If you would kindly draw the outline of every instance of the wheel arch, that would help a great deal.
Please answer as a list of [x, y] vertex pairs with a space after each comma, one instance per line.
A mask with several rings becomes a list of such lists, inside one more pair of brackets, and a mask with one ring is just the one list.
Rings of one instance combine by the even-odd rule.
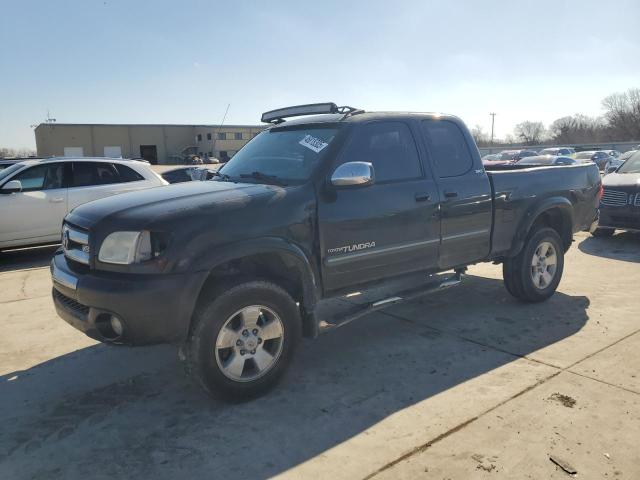
[[573, 233], [573, 206], [567, 198], [563, 197], [553, 197], [544, 200], [526, 213], [518, 228], [515, 235], [513, 244], [508, 256], [512, 257], [518, 254], [524, 246], [527, 237], [531, 231], [539, 226], [546, 226], [556, 230], [562, 241], [563, 247], [566, 253], [572, 243]]
[[258, 279], [273, 282], [285, 290], [301, 307], [302, 328], [304, 336], [317, 336], [317, 327], [313, 313], [318, 298], [319, 278], [317, 272], [308, 257], [300, 247], [284, 239], [275, 237], [264, 237], [231, 245], [218, 249], [205, 260], [204, 269], [210, 271], [201, 287], [196, 299], [196, 309], [208, 298], [217, 294], [223, 285]]

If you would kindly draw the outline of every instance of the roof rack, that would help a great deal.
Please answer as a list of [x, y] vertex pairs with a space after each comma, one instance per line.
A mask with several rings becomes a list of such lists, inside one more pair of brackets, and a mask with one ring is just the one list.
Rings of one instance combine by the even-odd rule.
[[338, 107], [335, 103], [331, 102], [321, 103], [301, 105], [282, 108], [263, 113], [261, 117], [261, 121], [267, 123], [278, 124], [284, 122], [284, 118], [299, 116], [319, 114], [343, 114], [347, 116], [365, 112], [362, 110], [347, 106], [342, 106]]

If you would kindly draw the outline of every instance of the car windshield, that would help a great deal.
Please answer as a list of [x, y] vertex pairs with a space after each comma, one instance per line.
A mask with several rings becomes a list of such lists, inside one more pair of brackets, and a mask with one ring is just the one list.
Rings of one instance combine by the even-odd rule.
[[252, 177], [260, 181], [268, 181], [269, 176], [284, 182], [304, 182], [309, 178], [336, 135], [339, 128], [335, 126], [287, 129], [283, 128], [276, 128], [263, 131], [245, 146], [228, 162], [219, 171], [223, 178], [243, 178]]
[[538, 153], [541, 155], [557, 154], [558, 153], [558, 149], [552, 148], [550, 149], [544, 149]]
[[6, 178], [10, 176], [15, 172], [21, 169], [23, 165], [22, 163], [16, 163], [2, 170], [0, 170], [0, 182], [1, 182]]
[[517, 163], [523, 165], [551, 165], [553, 162], [555, 157], [546, 155], [542, 156], [533, 156], [527, 157]]
[[630, 158], [618, 169], [618, 173], [640, 173], [640, 151], [638, 151]]
[[593, 153], [594, 152], [585, 151], [587, 152], [581, 152], [577, 153], [575, 158], [578, 159], [589, 159], [592, 157]]
[[499, 159], [502, 160], [511, 160], [515, 157], [516, 153], [517, 152], [510, 152], [506, 151], [508, 152], [502, 152], [498, 155], [500, 155]]

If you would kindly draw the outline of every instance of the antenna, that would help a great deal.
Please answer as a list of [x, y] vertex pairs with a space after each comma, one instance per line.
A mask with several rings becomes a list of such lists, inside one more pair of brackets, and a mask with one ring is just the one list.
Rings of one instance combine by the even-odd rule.
[[[48, 124], [52, 124], [56, 122], [56, 120], [55, 118], [51, 118], [49, 111], [50, 110], [47, 110], [47, 114], [45, 119], [43, 123]], [[39, 124], [31, 124], [30, 126], [31, 128], [35, 128], [39, 126]]]
[[221, 122], [218, 128], [215, 136], [213, 141], [212, 148], [214, 154], [216, 154], [216, 149], [215, 149], [218, 136], [223, 125], [230, 107], [230, 102], [227, 106]]

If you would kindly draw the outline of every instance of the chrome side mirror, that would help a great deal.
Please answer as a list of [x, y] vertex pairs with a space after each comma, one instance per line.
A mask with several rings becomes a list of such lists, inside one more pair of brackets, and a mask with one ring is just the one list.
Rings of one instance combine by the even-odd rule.
[[371, 163], [367, 162], [347, 162], [337, 167], [331, 177], [331, 181], [332, 185], [337, 187], [358, 186], [363, 186], [372, 185], [375, 180], [374, 169]]
[[22, 191], [22, 186], [20, 181], [18, 180], [12, 180], [3, 185], [4, 186], [0, 189], [0, 193], [4, 194], [8, 194], [17, 193]]

